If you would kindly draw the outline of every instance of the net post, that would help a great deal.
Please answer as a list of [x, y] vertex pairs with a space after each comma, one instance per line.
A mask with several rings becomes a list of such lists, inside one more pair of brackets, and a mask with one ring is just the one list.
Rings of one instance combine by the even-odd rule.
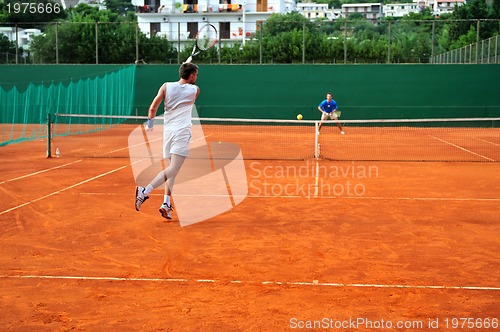
[[50, 112], [48, 113], [47, 114], [47, 158], [51, 158], [51, 135], [52, 137], [51, 128], [51, 116]]
[[316, 120], [315, 125], [315, 150], [314, 155], [316, 160], [320, 159], [319, 158], [319, 139], [318, 135], [319, 131], [318, 123]]

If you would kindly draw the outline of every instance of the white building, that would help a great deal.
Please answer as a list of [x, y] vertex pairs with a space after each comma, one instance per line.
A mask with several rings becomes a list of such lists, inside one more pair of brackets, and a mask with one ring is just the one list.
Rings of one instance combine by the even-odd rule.
[[340, 10], [335, 11], [328, 9], [328, 4], [306, 3], [298, 3], [296, 6], [296, 10], [300, 13], [305, 17], [313, 21], [317, 19], [323, 19], [332, 20], [336, 19], [340, 17]]
[[438, 15], [448, 13], [452, 13], [455, 8], [464, 5], [465, 1], [466, 0], [448, 0], [444, 1], [438, 0], [429, 0], [428, 5], [431, 9], [434, 15]]
[[417, 13], [421, 10], [420, 9], [417, 3], [413, 2], [415, 3], [397, 3], [387, 4], [383, 6], [383, 12], [384, 16], [389, 17], [402, 17], [411, 13]]
[[160, 35], [165, 37], [177, 46], [179, 40], [181, 50], [193, 39], [201, 26], [206, 23], [211, 23], [218, 29], [219, 37], [222, 43], [230, 43], [239, 42], [243, 43], [258, 31], [261, 22], [266, 20], [272, 13], [287, 13], [296, 9], [293, 0], [186, 0], [182, 3], [175, 0], [133, 0], [133, 4], [138, 8], [137, 16], [139, 29], [148, 36]]
[[16, 38], [16, 27], [0, 27], [0, 33], [6, 35], [9, 41], [16, 43], [17, 42], [19, 47], [21, 47], [24, 49], [28, 49], [29, 44], [34, 36], [41, 34], [41, 30], [37, 29], [26, 29], [18, 28], [17, 31], [18, 37]]
[[375, 22], [378, 19], [383, 16], [382, 5], [381, 3], [364, 3], [360, 4], [342, 4], [342, 17], [347, 18], [351, 15], [357, 13], [362, 15], [364, 19]]

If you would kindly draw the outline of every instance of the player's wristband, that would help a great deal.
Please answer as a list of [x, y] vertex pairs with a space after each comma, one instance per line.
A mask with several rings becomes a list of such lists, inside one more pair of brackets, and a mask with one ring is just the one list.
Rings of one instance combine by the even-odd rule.
[[147, 121], [147, 127], [148, 129], [152, 129], [154, 124], [154, 119], [152, 119], [148, 118]]

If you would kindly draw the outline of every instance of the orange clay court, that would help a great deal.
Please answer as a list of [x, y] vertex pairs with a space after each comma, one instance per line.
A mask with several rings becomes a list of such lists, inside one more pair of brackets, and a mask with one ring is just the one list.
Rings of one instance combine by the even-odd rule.
[[[215, 217], [184, 228], [177, 222], [165, 222], [158, 212], [163, 192], [157, 189], [137, 213], [133, 207], [135, 181], [129, 158], [93, 158], [78, 156], [84, 150], [126, 150], [128, 129], [118, 128], [101, 133], [97, 140], [90, 135], [67, 137], [67, 143], [53, 141], [61, 147], [61, 158], [45, 158], [46, 141], [27, 142], [0, 147], [1, 234], [0, 249], [0, 329], [12, 331], [203, 331], [373, 330], [394, 331], [463, 330], [499, 330], [500, 308], [500, 137], [498, 129], [479, 129], [465, 135], [442, 129], [399, 134], [388, 128], [375, 133], [348, 126], [344, 137], [333, 127], [325, 127], [321, 134], [321, 157], [318, 161], [303, 145], [310, 145], [309, 132], [275, 133], [258, 145], [250, 140], [260, 129], [225, 134], [224, 138], [241, 146], [249, 191], [240, 204]], [[207, 142], [219, 142], [221, 130], [206, 128]], [[304, 155], [302, 159], [288, 161], [288, 154]]]

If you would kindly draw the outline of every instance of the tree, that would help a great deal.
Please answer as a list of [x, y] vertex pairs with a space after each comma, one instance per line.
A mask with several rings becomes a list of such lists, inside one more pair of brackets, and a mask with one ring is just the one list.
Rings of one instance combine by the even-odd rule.
[[285, 14], [272, 14], [266, 21], [263, 27], [264, 29], [264, 33], [270, 36], [277, 36], [285, 32], [289, 32], [293, 30], [298, 30], [302, 31], [304, 26], [308, 27], [309, 29], [313, 29], [314, 27], [313, 23], [298, 12], [293, 12]]
[[107, 9], [114, 13], [118, 13], [119, 15], [123, 16], [127, 15], [127, 12], [134, 12], [135, 9], [130, 0], [105, 0], [105, 5]]
[[[168, 59], [176, 57], [176, 52], [171, 43], [163, 38], [159, 37], [146, 38], [141, 32], [137, 41], [136, 38], [136, 22], [131, 20], [129, 16], [121, 16], [108, 10], [99, 10], [95, 7], [80, 4], [68, 12], [68, 19], [53, 24], [46, 30], [44, 35], [37, 36], [32, 43], [31, 48], [37, 62], [52, 63], [57, 61], [61, 63], [96, 63], [96, 59], [100, 63], [133, 63], [136, 59], [136, 48], [137, 42], [139, 47], [139, 58], [147, 62], [164, 62]], [[56, 57], [56, 44], [58, 53]]]
[[[39, 28], [43, 27], [43, 23], [53, 21], [57, 19], [62, 19], [66, 17], [66, 12], [59, 3], [57, 3], [51, 0], [23, 0], [22, 2], [11, 0], [5, 0], [5, 2], [0, 3], [0, 23], [18, 23], [18, 26], [22, 28]], [[32, 13], [29, 9], [30, 4], [36, 8], [44, 8], [44, 10], [37, 10]], [[14, 5], [15, 4], [19, 5], [19, 12], [16, 13]], [[10, 7], [6, 6], [10, 3]]]
[[8, 38], [8, 37], [2, 34], [0, 34], [0, 63], [9, 63], [11, 56], [13, 59], [16, 52], [16, 48], [15, 43], [11, 42]]
[[493, 0], [491, 8], [491, 18], [494, 19], [500, 19], [500, 0]]

